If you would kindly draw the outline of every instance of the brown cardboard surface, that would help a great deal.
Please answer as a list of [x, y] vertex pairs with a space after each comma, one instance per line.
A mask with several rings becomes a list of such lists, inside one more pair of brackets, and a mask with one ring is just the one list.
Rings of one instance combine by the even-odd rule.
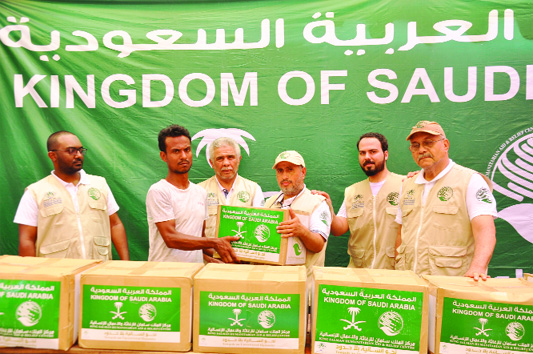
[[[0, 259], [0, 279], [11, 280], [46, 281], [57, 281], [61, 282], [59, 310], [58, 345], [58, 349], [63, 350], [67, 350], [75, 343], [77, 335], [75, 331], [75, 320], [77, 317], [77, 303], [78, 297], [76, 293], [76, 275], [94, 266], [100, 262], [96, 260], [68, 259], [56, 259], [31, 257], [5, 256]], [[37, 341], [31, 339], [19, 340], [16, 338], [9, 337], [9, 343], [4, 340], [0, 341], [0, 346], [17, 346], [35, 348], [39, 348], [40, 346]]]
[[[523, 279], [509, 278], [490, 278], [485, 281], [475, 281], [471, 278], [465, 277], [424, 276], [430, 286], [430, 300], [433, 304], [430, 314], [430, 323], [434, 323], [430, 328], [430, 336], [433, 340], [429, 347], [429, 352], [433, 354], [437, 354], [441, 353], [441, 333], [443, 325], [443, 316], [444, 298], [451, 298], [518, 305], [533, 305], [533, 284]], [[502, 350], [498, 351], [494, 349], [495, 353], [505, 352], [512, 353], [516, 353], [513, 351]]]
[[524, 278], [526, 281], [533, 282], [533, 274], [528, 273], [524, 273]]
[[[304, 353], [305, 345], [307, 304], [306, 287], [306, 271], [304, 266], [279, 266], [257, 265], [213, 264], [207, 264], [194, 278], [194, 309], [193, 332], [193, 350], [198, 352], [241, 353], [271, 354], [276, 353], [291, 354]], [[199, 341], [200, 333], [200, 292], [250, 293], [259, 295], [264, 294], [299, 294], [298, 306], [299, 312], [299, 327], [298, 345], [296, 349], [265, 348], [249, 346], [245, 347], [217, 347], [201, 345]]]
[[[380, 289], [404, 291], [421, 292], [423, 297], [420, 329], [419, 350], [420, 354], [427, 353], [428, 331], [428, 314], [429, 310], [428, 291], [427, 283], [412, 271], [405, 271], [374, 269], [346, 268], [333, 267], [313, 267], [312, 331], [311, 334], [311, 353], [315, 353], [315, 346], [317, 326], [317, 315], [320, 285], [329, 285], [370, 289]], [[393, 348], [387, 348], [382, 346], [373, 348], [367, 345], [347, 345], [339, 344], [346, 352], [351, 354], [362, 353], [384, 350], [391, 350], [392, 353], [397, 351]]]
[[[109, 261], [83, 274], [81, 278], [82, 290], [84, 285], [97, 285], [141, 287], [145, 289], [161, 287], [181, 288], [181, 304], [175, 304], [179, 306], [180, 316], [180, 343], [166, 343], [159, 340], [154, 342], [147, 339], [127, 340], [126, 334], [121, 334], [124, 338], [117, 340], [101, 340], [87, 339], [84, 331], [81, 327], [82, 319], [80, 315], [80, 327], [79, 346], [85, 348], [119, 349], [138, 350], [181, 351], [188, 351], [191, 347], [192, 289], [193, 276], [202, 268], [204, 264], [190, 263], [166, 262]], [[121, 331], [124, 333], [133, 331]]]

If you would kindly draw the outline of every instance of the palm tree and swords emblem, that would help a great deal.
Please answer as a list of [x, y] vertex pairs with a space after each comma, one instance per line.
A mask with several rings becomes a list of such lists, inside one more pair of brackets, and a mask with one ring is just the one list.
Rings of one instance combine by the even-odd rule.
[[349, 306], [348, 311], [352, 316], [352, 320], [341, 319], [341, 321], [345, 321], [348, 325], [342, 328], [345, 330], [349, 329], [353, 327], [356, 330], [361, 331], [362, 329], [358, 327], [358, 324], [367, 322], [365, 321], [355, 321], [355, 316], [360, 313], [360, 308], [354, 307], [350, 307]]
[[473, 328], [479, 331], [476, 334], [476, 336], [478, 336], [482, 334], [487, 337], [490, 335], [486, 332], [493, 330], [491, 329], [485, 328], [486, 323], [487, 325], [488, 319], [484, 318], [479, 318], [479, 321], [481, 325], [481, 328], [475, 327]]

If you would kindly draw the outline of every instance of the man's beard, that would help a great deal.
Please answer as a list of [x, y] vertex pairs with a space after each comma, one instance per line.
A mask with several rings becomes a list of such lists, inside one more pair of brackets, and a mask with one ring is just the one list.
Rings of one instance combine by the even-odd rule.
[[361, 165], [361, 167], [363, 171], [368, 177], [373, 176], [379, 173], [384, 170], [385, 166], [385, 162], [384, 159], [381, 163], [375, 162], [374, 163], [374, 169], [365, 169], [365, 165]]

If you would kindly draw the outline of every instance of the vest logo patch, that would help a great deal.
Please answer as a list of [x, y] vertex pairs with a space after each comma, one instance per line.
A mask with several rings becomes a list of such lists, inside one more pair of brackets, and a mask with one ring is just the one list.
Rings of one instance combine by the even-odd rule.
[[60, 204], [62, 203], [62, 199], [60, 197], [56, 197], [54, 192], [53, 191], [49, 191], [45, 196], [43, 200], [43, 205], [45, 208], [53, 205]]
[[364, 200], [362, 195], [360, 193], [353, 198], [351, 209], [364, 208]]
[[91, 187], [90, 189], [89, 187], [88, 193], [89, 197], [90, 197], [95, 200], [99, 200], [101, 196], [101, 192], [96, 188], [95, 187]]
[[390, 205], [395, 206], [399, 205], [398, 204], [399, 194], [398, 192], [390, 192], [387, 197], [387, 201]]
[[414, 193], [415, 195], [414, 189], [412, 189], [408, 191], [407, 192], [403, 202], [404, 205], [414, 205], [415, 201]]
[[249, 201], [250, 199], [250, 194], [246, 191], [239, 191], [237, 195], [237, 197], [241, 202], [245, 203]]
[[207, 200], [208, 206], [214, 205], [218, 205], [218, 199], [215, 193], [211, 192], [207, 194]]
[[450, 187], [444, 186], [446, 187], [443, 187], [438, 191], [437, 196], [441, 201], [447, 201], [452, 198], [453, 194], [453, 189]]
[[476, 194], [476, 198], [480, 201], [490, 204], [492, 203], [492, 199], [490, 197], [490, 192], [488, 189], [483, 187], [478, 190]]

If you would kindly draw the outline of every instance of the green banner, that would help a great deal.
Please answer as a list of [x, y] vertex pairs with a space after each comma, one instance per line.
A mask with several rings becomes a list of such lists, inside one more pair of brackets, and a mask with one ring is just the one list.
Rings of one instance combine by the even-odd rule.
[[[172, 122], [186, 126], [193, 135], [195, 160], [189, 177], [196, 183], [214, 175], [206, 160], [207, 145], [219, 135], [235, 136], [244, 149], [239, 174], [259, 183], [265, 192], [279, 191], [272, 165], [278, 153], [291, 148], [302, 153], [307, 165], [306, 185], [311, 189], [326, 190], [332, 197], [336, 210], [342, 203], [344, 188], [366, 177], [358, 165], [356, 142], [360, 135], [371, 130], [383, 133], [389, 140], [389, 170], [403, 174], [416, 169], [405, 139], [412, 126], [421, 119], [440, 121], [451, 143], [450, 154], [455, 162], [486, 174], [493, 178], [500, 217], [496, 221], [498, 242], [490, 267], [491, 275], [515, 275], [515, 268], [533, 272], [528, 256], [533, 250], [533, 125], [531, 119], [533, 92], [533, 6], [529, 0], [504, 1], [420, 0], [333, 0], [179, 1], [49, 1], [3, 0], [0, 4], [0, 122], [3, 175], [1, 187], [0, 254], [17, 254], [18, 230], [12, 219], [25, 187], [49, 174], [52, 166], [46, 154], [45, 142], [50, 133], [59, 130], [73, 131], [88, 150], [84, 168], [88, 173], [105, 176], [120, 206], [119, 215], [126, 227], [133, 260], [147, 260], [148, 241], [145, 198], [149, 186], [165, 176], [168, 168], [158, 155], [157, 133]], [[329, 240], [325, 265], [347, 265], [347, 235]]]

